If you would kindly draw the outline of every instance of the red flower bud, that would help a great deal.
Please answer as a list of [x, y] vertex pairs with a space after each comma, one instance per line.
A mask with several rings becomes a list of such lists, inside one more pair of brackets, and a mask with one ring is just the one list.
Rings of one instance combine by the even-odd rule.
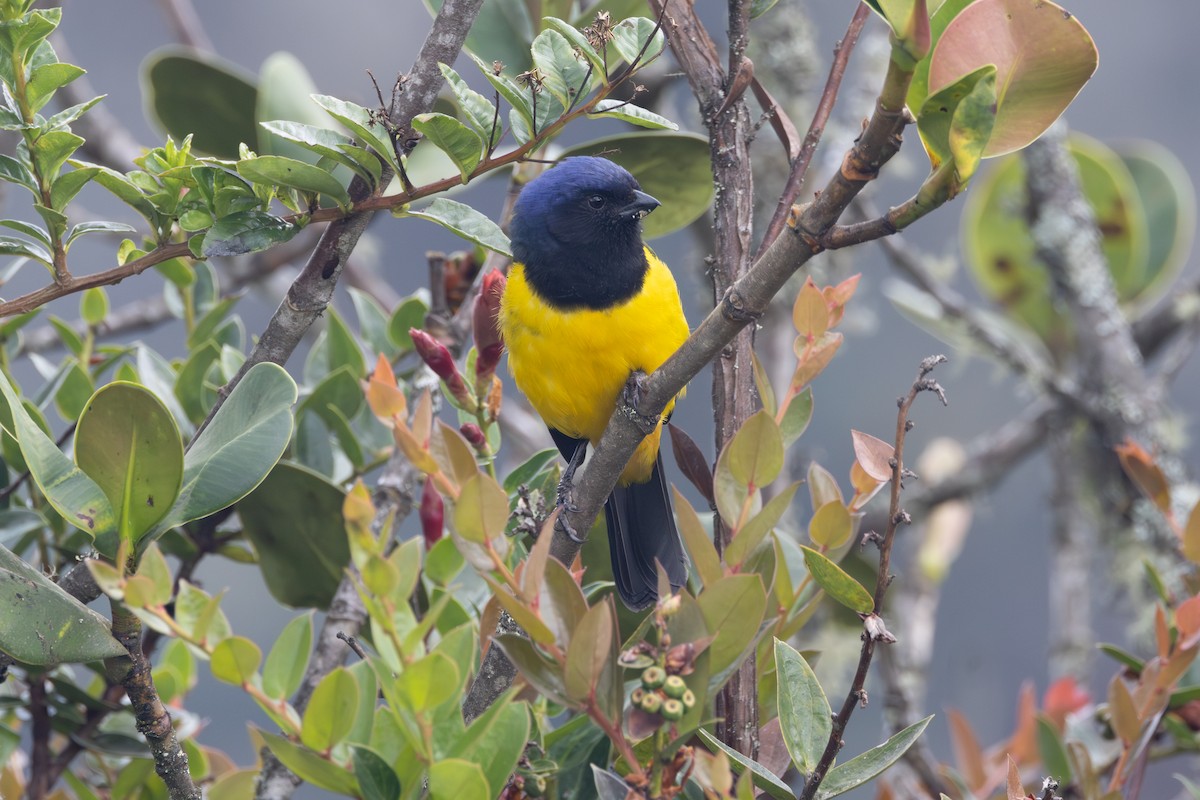
[[476, 298], [473, 310], [473, 331], [477, 353], [475, 367], [477, 386], [487, 386], [503, 352], [504, 346], [498, 320], [502, 296], [506, 285], [506, 277], [498, 270], [492, 270], [483, 277], [480, 293]]
[[474, 396], [467, 386], [447, 347], [435, 338], [423, 330], [411, 328], [409, 332], [419, 355], [435, 374], [445, 382], [449, 394], [459, 406], [472, 412], [478, 406]]
[[426, 547], [431, 548], [436, 542], [442, 538], [444, 531], [444, 503], [440, 495], [434, 487], [431, 479], [427, 477], [424, 484], [419, 509], [419, 516]]
[[479, 452], [486, 454], [488, 446], [486, 436], [478, 424], [469, 422], [463, 423], [460, 427], [460, 432], [469, 443]]

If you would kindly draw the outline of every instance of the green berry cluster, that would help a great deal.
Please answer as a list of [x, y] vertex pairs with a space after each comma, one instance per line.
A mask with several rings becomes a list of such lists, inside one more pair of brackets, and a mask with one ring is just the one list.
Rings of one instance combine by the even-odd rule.
[[671, 722], [678, 721], [686, 712], [694, 707], [696, 700], [694, 693], [689, 689], [683, 679], [677, 675], [668, 675], [662, 667], [652, 666], [644, 670], [641, 677], [642, 686], [634, 690], [631, 697], [633, 705], [650, 714], [658, 714], [665, 720]]

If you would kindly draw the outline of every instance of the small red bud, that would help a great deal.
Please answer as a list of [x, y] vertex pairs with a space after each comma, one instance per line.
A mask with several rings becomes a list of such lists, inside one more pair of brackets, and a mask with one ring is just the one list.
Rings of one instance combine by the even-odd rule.
[[435, 338], [423, 330], [411, 328], [409, 332], [419, 355], [435, 374], [444, 381], [448, 392], [459, 406], [472, 412], [477, 406], [476, 399], [466, 384], [448, 348]]
[[486, 453], [488, 446], [486, 436], [478, 424], [469, 422], [463, 423], [460, 427], [460, 432], [464, 437], [475, 449], [481, 453]]
[[436, 542], [442, 538], [444, 531], [444, 502], [434, 486], [430, 478], [426, 478], [420, 502], [419, 515], [426, 547], [431, 548]]
[[449, 381], [458, 371], [451, 354], [446, 346], [425, 331], [415, 328], [410, 328], [409, 333], [414, 343], [415, 348], [420, 356], [439, 378]]
[[473, 310], [473, 331], [477, 352], [475, 367], [477, 386], [487, 386], [504, 350], [503, 338], [499, 326], [499, 316], [501, 301], [506, 285], [506, 277], [498, 270], [492, 270], [483, 277], [480, 293], [476, 298]]

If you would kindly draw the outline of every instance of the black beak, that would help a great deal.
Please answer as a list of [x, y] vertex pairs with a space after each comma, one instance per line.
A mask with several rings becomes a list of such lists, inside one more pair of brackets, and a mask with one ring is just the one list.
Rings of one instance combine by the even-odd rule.
[[635, 220], [640, 219], [648, 214], [654, 209], [662, 205], [658, 200], [646, 193], [639, 190], [634, 190], [634, 200], [619, 210], [618, 215], [623, 219]]

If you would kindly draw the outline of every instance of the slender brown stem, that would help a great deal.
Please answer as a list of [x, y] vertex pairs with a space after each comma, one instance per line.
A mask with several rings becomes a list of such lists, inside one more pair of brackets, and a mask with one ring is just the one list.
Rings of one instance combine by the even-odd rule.
[[30, 776], [27, 792], [28, 800], [43, 800], [47, 795], [52, 784], [50, 777], [50, 739], [52, 732], [47, 693], [45, 687], [45, 675], [39, 672], [33, 672], [28, 677], [29, 709], [31, 720]]
[[874, 611], [864, 617], [865, 627], [859, 660], [851, 686], [839, 711], [833, 720], [831, 732], [825, 748], [817, 765], [806, 781], [799, 800], [812, 800], [833, 763], [842, 745], [844, 731], [856, 707], [865, 706], [867, 702], [865, 683], [877, 642], [893, 642], [894, 638], [887, 630], [879, 616], [888, 587], [891, 583], [890, 562], [892, 548], [898, 526], [909, 522], [908, 514], [901, 508], [900, 497], [905, 470], [903, 460], [906, 436], [912, 425], [909, 419], [909, 411], [918, 394], [924, 391], [931, 391], [937, 394], [945, 405], [946, 401], [942, 388], [928, 376], [935, 367], [947, 360], [944, 356], [933, 356], [922, 360], [916, 379], [907, 394], [899, 400], [894, 445], [888, 521], [884, 535], [876, 540], [879, 550], [879, 563], [874, 594]]
[[869, 7], [864, 3], [859, 3], [843, 37], [835, 47], [833, 63], [812, 120], [791, 170], [775, 211], [768, 225], [755, 257], [759, 259], [783, 229], [788, 213], [799, 195], [812, 159], [833, 109], [849, 59], [870, 12]]

